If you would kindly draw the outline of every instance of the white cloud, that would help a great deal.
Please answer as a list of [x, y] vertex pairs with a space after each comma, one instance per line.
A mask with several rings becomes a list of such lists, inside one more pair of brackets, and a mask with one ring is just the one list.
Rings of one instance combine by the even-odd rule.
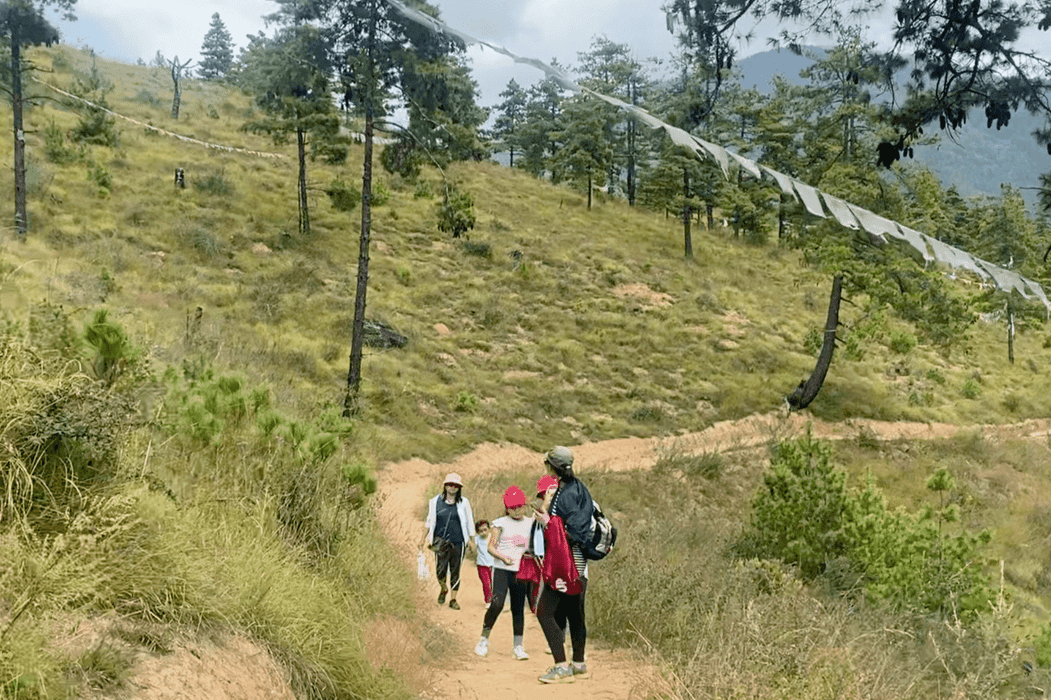
[[159, 50], [167, 57], [179, 56], [181, 60], [198, 59], [201, 43], [209, 28], [212, 15], [217, 12], [231, 34], [236, 48], [247, 44], [246, 36], [265, 29], [264, 16], [275, 11], [278, 6], [270, 0], [182, 0], [167, 2], [152, 0], [80, 0], [74, 8], [79, 20], [72, 22], [58, 22], [64, 41], [69, 44], [90, 46], [103, 56], [132, 63], [139, 58], [149, 62]]

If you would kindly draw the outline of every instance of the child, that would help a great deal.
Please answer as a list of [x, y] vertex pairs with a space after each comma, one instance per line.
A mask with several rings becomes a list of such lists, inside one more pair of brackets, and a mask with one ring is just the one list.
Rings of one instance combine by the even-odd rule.
[[475, 649], [477, 655], [485, 657], [488, 653], [488, 644], [491, 631], [503, 608], [506, 596], [510, 591], [513, 626], [513, 643], [512, 656], [517, 660], [525, 660], [529, 658], [523, 646], [525, 600], [528, 593], [528, 583], [516, 579], [520, 561], [527, 547], [534, 519], [526, 516], [527, 502], [524, 492], [516, 486], [511, 485], [506, 491], [503, 497], [506, 513], [505, 517], [497, 518], [492, 524], [487, 548], [494, 558], [492, 597], [483, 622], [481, 636]]
[[488, 548], [488, 542], [490, 531], [490, 523], [482, 518], [475, 523], [476, 534], [475, 538], [476, 550], [476, 562], [478, 575], [482, 585], [484, 600], [487, 609], [491, 601], [494, 559]]
[[[543, 584], [541, 574], [542, 561], [545, 553], [544, 532], [539, 521], [534, 519], [529, 542], [520, 567], [520, 577], [525, 578], [521, 572], [530, 566], [528, 560], [532, 559], [535, 570], [528, 579], [531, 583], [529, 590], [528, 602], [532, 612], [536, 613], [536, 607]], [[538, 479], [536, 496], [531, 509], [535, 512], [540, 512], [548, 488], [557, 487], [557, 478], [546, 475]]]

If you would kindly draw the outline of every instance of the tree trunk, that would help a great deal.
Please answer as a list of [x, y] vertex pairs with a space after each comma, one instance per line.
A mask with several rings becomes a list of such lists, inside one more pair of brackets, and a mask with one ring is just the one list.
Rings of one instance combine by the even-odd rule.
[[179, 81], [179, 73], [174, 65], [171, 70], [171, 73], [174, 85], [174, 90], [173, 101], [171, 111], [171, 117], [177, 120], [179, 116], [181, 101], [181, 93]]
[[687, 259], [693, 259], [691, 227], [692, 213], [689, 203], [690, 187], [688, 170], [684, 168], [683, 173], [683, 182], [684, 188], [683, 192], [684, 200], [682, 215], [684, 235], [684, 252]]
[[628, 155], [626, 179], [626, 190], [629, 206], [635, 206], [636, 194], [636, 154], [635, 156], [636, 125], [633, 119], [628, 119]]
[[349, 417], [357, 413], [361, 376], [362, 349], [364, 338], [364, 320], [368, 282], [369, 250], [371, 223], [371, 194], [373, 139], [373, 113], [370, 105], [366, 110], [364, 133], [364, 157], [362, 183], [362, 211], [358, 268], [350, 361], [343, 411], [343, 417]]
[[20, 38], [17, 32], [17, 27], [12, 26], [11, 33], [12, 104], [13, 111], [14, 147], [15, 221], [15, 230], [17, 239], [23, 242], [27, 239], [28, 225], [26, 196], [25, 141], [23, 126], [23, 102], [20, 69]]
[[363, 169], [362, 180], [362, 208], [358, 268], [349, 370], [342, 414], [346, 418], [358, 413], [361, 376], [362, 348], [364, 341], [364, 320], [368, 282], [369, 250], [371, 227], [371, 198], [375, 104], [377, 87], [374, 75], [374, 54], [376, 23], [376, 0], [371, 3], [371, 17], [367, 47], [368, 75], [366, 80]]
[[590, 211], [592, 206], [592, 189], [593, 187], [591, 174], [589, 172], [588, 176], [587, 187], [587, 210]]
[[297, 137], [299, 172], [299, 233], [303, 236], [309, 236], [311, 229], [310, 225], [309, 208], [307, 197], [306, 163], [305, 140], [305, 135], [301, 126], [297, 126]]
[[835, 347], [835, 333], [838, 326], [838, 318], [842, 289], [842, 275], [837, 275], [833, 281], [825, 329], [824, 340], [815, 369], [809, 379], [799, 384], [786, 398], [791, 409], [798, 410], [805, 408], [816, 398], [822, 386], [831, 363]]
[[1009, 303], [1008, 308], [1008, 355], [1009, 363], [1013, 365], [1015, 361], [1014, 352], [1015, 324], [1013, 310]]
[[778, 218], [778, 241], [783, 243], [786, 233], [785, 199], [785, 194], [782, 194], [779, 201]]
[[714, 206], [710, 203], [706, 203], [707, 228], [710, 232], [714, 227]]
[[514, 149], [512, 146], [509, 150], [510, 156], [510, 162], [509, 167], [513, 169], [514, 165]]

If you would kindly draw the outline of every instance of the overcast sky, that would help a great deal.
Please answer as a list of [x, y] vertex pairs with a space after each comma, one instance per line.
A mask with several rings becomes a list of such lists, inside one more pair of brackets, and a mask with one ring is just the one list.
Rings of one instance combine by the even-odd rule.
[[[666, 60], [675, 50], [675, 39], [667, 29], [667, 19], [661, 8], [665, 0], [460, 0], [430, 0], [439, 7], [443, 21], [475, 37], [503, 47], [519, 55], [549, 62], [554, 58], [571, 67], [578, 63], [578, 54], [587, 51], [596, 37], [603, 36], [614, 42], [629, 45], [638, 60], [653, 58]], [[59, 22], [65, 43], [77, 46], [90, 46], [106, 58], [133, 63], [140, 58], [149, 63], [159, 50], [166, 57], [198, 61], [200, 47], [214, 13], [218, 13], [230, 32], [237, 48], [247, 45], [246, 35], [271, 31], [262, 18], [278, 9], [272, 0], [79, 0], [76, 5], [77, 22]], [[469, 49], [473, 74], [480, 87], [480, 105], [492, 106], [503, 100], [498, 96], [512, 78], [525, 88], [544, 77], [536, 68], [519, 64], [500, 54], [476, 46]], [[865, 38], [885, 45], [889, 38], [888, 22], [872, 22], [883, 29], [870, 31]], [[768, 48], [762, 38], [738, 49], [738, 60]], [[1047, 33], [1032, 31], [1032, 39], [1023, 43], [1042, 52], [1046, 50]], [[777, 31], [774, 26], [765, 31], [766, 36]]]
[[[474, 36], [504, 47], [517, 54], [549, 62], [554, 57], [564, 65], [576, 65], [578, 53], [588, 50], [594, 38], [602, 35], [612, 41], [629, 45], [638, 59], [667, 58], [674, 49], [674, 39], [668, 31], [660, 0], [437, 0], [443, 21]], [[270, 33], [262, 18], [278, 8], [269, 0], [81, 0], [76, 4], [77, 22], [60, 24], [64, 42], [76, 46], [90, 46], [105, 58], [134, 63], [139, 57], [149, 64], [159, 49], [167, 58], [196, 59], [213, 14], [218, 12], [239, 49], [246, 44], [246, 35], [263, 31]], [[474, 47], [470, 52], [473, 72], [481, 90], [480, 104], [489, 106], [501, 101], [499, 94], [512, 78], [525, 87], [544, 77], [540, 72], [494, 52]], [[741, 56], [765, 49], [761, 44], [744, 49]]]

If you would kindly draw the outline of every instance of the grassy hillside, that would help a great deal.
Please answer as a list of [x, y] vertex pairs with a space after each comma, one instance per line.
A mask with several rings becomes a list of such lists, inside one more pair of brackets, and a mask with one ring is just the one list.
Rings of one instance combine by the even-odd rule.
[[[822, 325], [830, 281], [806, 269], [793, 252], [745, 245], [721, 229], [697, 234], [695, 261], [684, 260], [676, 221], [607, 201], [587, 212], [581, 197], [495, 164], [454, 165], [446, 175], [474, 196], [478, 224], [465, 244], [437, 232], [435, 208], [441, 177], [432, 169], [416, 184], [381, 173], [379, 188], [390, 196], [374, 213], [368, 318], [387, 322], [410, 338], [405, 350], [369, 351], [364, 365], [365, 423], [375, 427], [376, 457], [447, 456], [481, 440], [510, 440], [532, 446], [629, 434], [666, 434], [777, 407], [814, 362], [805, 340]], [[48, 295], [54, 302], [85, 309], [106, 304], [160, 362], [179, 362], [192, 346], [220, 366], [248, 368], [300, 411], [339, 401], [347, 366], [360, 214], [337, 212], [322, 192], [334, 180], [358, 180], [360, 149], [339, 169], [312, 164], [314, 235], [307, 241], [296, 236], [293, 150], [237, 130], [253, 112], [250, 98], [222, 86], [190, 82], [179, 121], [169, 118], [170, 79], [164, 71], [98, 61], [100, 73], [115, 86], [105, 97], [118, 113], [206, 142], [284, 154], [279, 160], [204, 148], [118, 120], [119, 148], [89, 146], [82, 161], [59, 166], [44, 159], [44, 130], [52, 120], [65, 131], [77, 124], [77, 114], [48, 103], [29, 114], [32, 231], [27, 246], [5, 245], [4, 308]], [[1046, 414], [1050, 399], [1039, 384], [1045, 336], [1035, 332], [1020, 336], [1017, 365], [1006, 365], [1005, 328], [981, 324], [945, 358], [919, 346], [901, 355], [889, 349], [890, 334], [910, 332], [892, 322], [886, 333], [854, 359], [840, 352], [814, 412], [824, 417], [996, 422]], [[62, 48], [36, 54], [41, 64], [59, 64], [45, 79], [64, 88], [92, 66], [85, 53]], [[113, 181], [108, 193], [89, 178], [85, 158], [108, 170]], [[201, 328], [188, 340], [185, 318], [202, 307]], [[186, 168], [188, 189], [172, 187], [173, 170]], [[962, 390], [972, 376], [978, 376], [979, 395]], [[844, 336], [851, 331], [853, 307], [847, 307]]]
[[[167, 71], [96, 61], [87, 53], [62, 47], [31, 52], [44, 80], [65, 90], [95, 69], [113, 86], [104, 96], [111, 109], [141, 123], [117, 120], [118, 146], [76, 145], [69, 138], [82, 116], [65, 103], [46, 100], [27, 114], [30, 234], [21, 244], [8, 231], [0, 249], [0, 307], [12, 339], [50, 313], [77, 328], [104, 307], [144, 357], [127, 439], [110, 456], [113, 478], [69, 476], [68, 517], [29, 498], [14, 511], [68, 533], [83, 489], [99, 501], [84, 516], [117, 539], [103, 547], [72, 548], [66, 560], [92, 562], [84, 596], [56, 594], [86, 576], [84, 568], [40, 568], [54, 542], [45, 535], [23, 540], [9, 520], [6, 571], [36, 570], [43, 613], [17, 617], [18, 581], [0, 576], [0, 631], [19, 625], [21, 645], [0, 655], [0, 669], [20, 680], [11, 697], [45, 696], [70, 667], [98, 662], [60, 659], [42, 643], [51, 616], [72, 609], [86, 616], [117, 608], [132, 621], [243, 630], [266, 643], [289, 668], [298, 691], [310, 697], [404, 697], [411, 691], [366, 664], [361, 631], [377, 614], [415, 620], [410, 595], [389, 596], [387, 585], [410, 586], [352, 485], [367, 468], [412, 455], [442, 461], [484, 441], [508, 441], [536, 449], [630, 435], [672, 437], [722, 420], [772, 411], [814, 365], [813, 337], [824, 321], [830, 281], [808, 269], [793, 251], [736, 241], [727, 230], [695, 231], [693, 261], [683, 259], [680, 227], [674, 219], [603, 200], [588, 212], [582, 196], [491, 163], [457, 164], [443, 174], [473, 196], [478, 224], [464, 242], [436, 230], [443, 175], [432, 168], [412, 184], [381, 172], [374, 215], [367, 317], [390, 325], [410, 339], [404, 349], [366, 349], [361, 415], [349, 426], [336, 419], [345, 381], [357, 264], [359, 212], [337, 212], [324, 192], [331, 182], [359, 180], [361, 148], [340, 168], [311, 163], [313, 235], [297, 235], [294, 150], [238, 130], [255, 112], [250, 98], [226, 86], [188, 81], [179, 120], [169, 118], [171, 86]], [[1014, 366], [1007, 363], [1004, 327], [979, 323], [946, 354], [912, 343], [910, 326], [891, 318], [857, 353], [840, 352], [811, 414], [832, 421], [860, 418], [996, 424], [1049, 415], [1045, 328], [1019, 335]], [[625, 549], [623, 579], [666, 531], [653, 512], [680, 513], [667, 521], [682, 526], [712, 514], [702, 529], [667, 541], [661, 566], [680, 566], [682, 547], [734, 539], [768, 455], [750, 454], [735, 468], [731, 457], [713, 457], [717, 469], [676, 468], [606, 483], [637, 552]], [[1048, 592], [1039, 555], [1021, 550], [1041, 535], [1043, 474], [1032, 475], [1031, 507], [1016, 508], [990, 485], [1047, 454], [960, 447], [900, 459], [907, 481], [879, 469], [909, 449], [858, 438], [859, 454], [844, 459], [859, 477], [871, 468], [896, 502], [918, 502], [931, 464], [969, 462], [961, 477], [978, 503], [998, 506], [968, 512], [967, 524], [999, 523], [1005, 533], [993, 554], [1016, 555], [1012, 584], [1037, 611]], [[21, 391], [53, 373], [70, 397], [92, 383], [51, 346], [31, 383], [21, 381], [42, 350], [29, 344], [13, 358], [3, 384]], [[146, 129], [143, 123], [204, 142], [284, 156], [277, 158], [206, 147]], [[690, 565], [698, 591], [715, 584], [703, 570], [723, 562], [705, 558]], [[850, 338], [862, 306], [845, 305], [843, 337]], [[130, 546], [143, 553], [130, 576], [118, 576]], [[666, 601], [684, 621], [702, 613], [682, 601]], [[631, 496], [643, 489], [672, 494], [642, 505]], [[595, 621], [612, 640], [624, 620]], [[186, 169], [187, 189], [172, 186], [175, 167]], [[664, 619], [650, 609], [627, 607], [639, 619]], [[0, 173], [0, 193], [13, 190], [9, 168]], [[0, 216], [13, 221], [11, 198], [3, 199]], [[288, 604], [306, 598], [318, 603], [306, 612]], [[205, 432], [192, 417], [216, 416]], [[10, 139], [0, 144], [0, 156], [10, 162]]]

